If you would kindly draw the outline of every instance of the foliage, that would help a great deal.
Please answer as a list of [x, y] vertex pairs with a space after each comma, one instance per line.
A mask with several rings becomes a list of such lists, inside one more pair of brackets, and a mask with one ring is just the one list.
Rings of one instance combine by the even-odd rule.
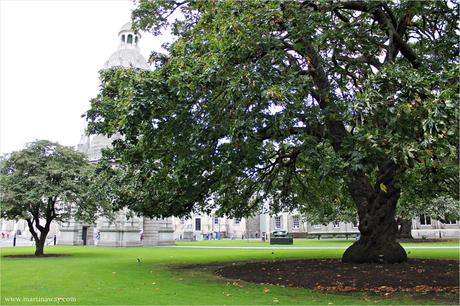
[[459, 166], [455, 160], [445, 161], [442, 163], [434, 162], [430, 159], [423, 164], [419, 165], [406, 172], [404, 178], [407, 182], [406, 187], [402, 193], [398, 208], [398, 215], [407, 219], [418, 217], [423, 214], [428, 215], [435, 219], [443, 222], [451, 220], [460, 220], [459, 193], [459, 182], [458, 180]]
[[[41, 231], [48, 226], [51, 221], [65, 221], [72, 217], [89, 222], [93, 222], [102, 211], [100, 206], [93, 197], [94, 192], [92, 182], [94, 166], [88, 163], [84, 155], [70, 148], [45, 140], [41, 140], [28, 144], [24, 149], [12, 153], [1, 161], [0, 173], [1, 191], [0, 201], [2, 208], [0, 217], [8, 219], [24, 219], [29, 223], [29, 227], [34, 223], [35, 227]], [[45, 224], [40, 224], [40, 219], [45, 220]]]
[[[132, 16], [136, 26], [156, 34], [168, 29], [178, 38], [167, 47], [168, 54], [151, 54], [156, 70], [110, 69], [101, 73], [101, 92], [91, 103], [91, 108], [86, 114], [90, 133], [114, 134], [120, 132], [123, 136], [105, 156], [107, 163], [101, 167], [101, 174], [115, 178], [116, 184], [107, 183], [111, 198], [118, 206], [127, 206], [148, 216], [182, 216], [194, 210], [207, 212], [218, 207], [218, 214], [241, 216], [253, 214], [269, 200], [271, 213], [296, 210], [326, 219], [336, 219], [339, 212], [353, 212], [381, 192], [398, 198], [400, 189], [412, 188], [404, 176], [413, 169], [432, 169], [435, 165], [458, 164], [458, 38], [458, 4], [442, 1], [371, 1], [171, 1], [140, 1]], [[171, 18], [177, 9], [181, 11], [180, 18]], [[117, 168], [109, 165], [116, 160]]]

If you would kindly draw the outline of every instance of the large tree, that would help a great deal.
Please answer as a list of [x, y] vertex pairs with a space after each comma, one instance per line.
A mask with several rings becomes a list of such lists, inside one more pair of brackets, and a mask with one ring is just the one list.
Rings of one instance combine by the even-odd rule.
[[320, 210], [331, 203], [344, 210], [354, 206], [358, 214], [361, 239], [348, 248], [342, 257], [345, 262], [401, 262], [407, 259], [405, 251], [395, 240], [397, 229], [395, 218], [396, 205], [405, 186], [404, 174], [415, 166], [432, 171], [445, 162], [458, 164], [458, 134], [456, 114], [458, 110], [458, 5], [454, 1], [186, 1], [155, 0], [139, 2], [132, 16], [136, 27], [157, 34], [169, 28], [177, 40], [166, 46], [167, 54], [152, 53], [151, 58], [156, 70], [114, 69], [103, 71], [101, 92], [93, 101], [87, 114], [90, 132], [111, 135], [120, 132], [123, 136], [105, 156], [108, 161], [117, 160], [117, 169], [107, 164], [104, 173], [125, 186], [112, 188], [115, 202], [148, 216], [184, 215], [194, 210], [207, 211], [217, 208], [220, 215], [247, 216], [258, 210], [264, 201], [269, 201], [271, 213], [296, 209], [303, 211]]
[[52, 221], [65, 221], [72, 217], [82, 220], [93, 221], [101, 211], [96, 204], [92, 182], [94, 166], [88, 163], [85, 155], [74, 150], [46, 140], [41, 140], [29, 144], [22, 150], [13, 152], [0, 162], [0, 181], [2, 188], [0, 193], [1, 217], [8, 219], [25, 219], [36, 244], [35, 255], [40, 256], [44, 255], [44, 247], [50, 227]]

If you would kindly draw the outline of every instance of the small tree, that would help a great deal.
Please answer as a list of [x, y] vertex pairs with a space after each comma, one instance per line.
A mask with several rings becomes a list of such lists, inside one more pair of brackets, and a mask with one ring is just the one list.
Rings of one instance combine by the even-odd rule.
[[[72, 217], [84, 220], [92, 220], [96, 217], [97, 207], [91, 199], [91, 178], [93, 170], [93, 166], [87, 162], [85, 155], [74, 150], [46, 140], [40, 140], [27, 145], [25, 149], [14, 152], [1, 161], [0, 168], [0, 181], [2, 188], [0, 195], [1, 217], [9, 219], [25, 219], [35, 242], [36, 248], [35, 255], [40, 256], [44, 254], [44, 246], [52, 221], [64, 221]], [[41, 224], [42, 219], [45, 223]]]

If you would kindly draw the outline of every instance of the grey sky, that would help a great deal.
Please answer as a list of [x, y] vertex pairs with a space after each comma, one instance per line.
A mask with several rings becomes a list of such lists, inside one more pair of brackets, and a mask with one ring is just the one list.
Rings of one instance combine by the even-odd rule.
[[[89, 107], [89, 99], [97, 94], [99, 84], [98, 71], [118, 46], [118, 32], [121, 26], [130, 19], [130, 13], [134, 6], [131, 0], [110, 1], [106, 0], [96, 1], [44, 1], [0, 0], [0, 135], [0, 152], [5, 153], [20, 149], [28, 142], [38, 139], [46, 139], [73, 146], [77, 144], [84, 128], [84, 121], [81, 116]], [[161, 41], [149, 34], [144, 34], [140, 42], [141, 53], [147, 58], [152, 49], [160, 50]]]

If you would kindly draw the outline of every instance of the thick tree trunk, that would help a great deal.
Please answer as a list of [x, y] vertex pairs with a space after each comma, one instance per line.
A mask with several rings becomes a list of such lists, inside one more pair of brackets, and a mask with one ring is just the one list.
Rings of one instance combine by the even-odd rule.
[[35, 241], [36, 248], [35, 252], [35, 256], [43, 256], [44, 254], [45, 239], [41, 239], [41, 238]]
[[411, 239], [412, 237], [411, 233], [412, 225], [412, 220], [410, 219], [401, 218], [397, 218], [397, 221], [396, 221], [399, 228], [397, 234], [397, 238], [400, 239]]
[[350, 191], [358, 207], [359, 221], [360, 239], [347, 249], [343, 255], [342, 262], [364, 263], [369, 262], [392, 263], [398, 263], [407, 261], [407, 256], [405, 251], [402, 247], [396, 240], [397, 230], [398, 230], [395, 215], [396, 205], [400, 195], [400, 190], [394, 186], [393, 170], [389, 173], [385, 172], [387, 176], [378, 179], [375, 188], [372, 188], [367, 177], [363, 176], [354, 179], [349, 185]]

